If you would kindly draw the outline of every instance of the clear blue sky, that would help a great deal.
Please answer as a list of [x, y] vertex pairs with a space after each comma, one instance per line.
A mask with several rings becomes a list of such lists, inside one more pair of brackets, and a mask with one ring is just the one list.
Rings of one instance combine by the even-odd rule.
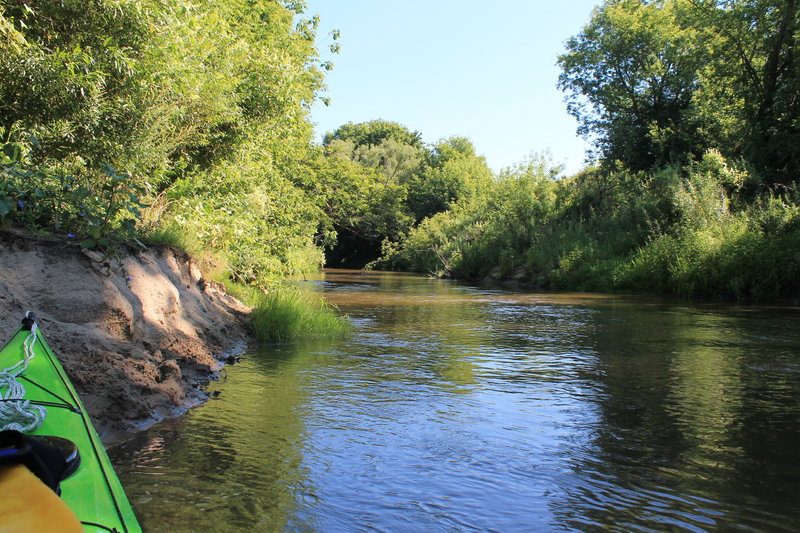
[[[318, 42], [323, 59], [333, 60], [335, 67], [326, 77], [331, 105], [316, 104], [312, 112], [318, 138], [345, 123], [381, 119], [394, 121], [420, 132], [425, 143], [456, 135], [469, 137], [495, 171], [527, 159], [530, 153], [549, 150], [555, 163], [565, 163], [567, 174], [582, 169], [587, 143], [576, 134], [576, 121], [567, 114], [562, 94], [556, 87], [559, 70], [555, 63], [568, 38], [577, 34], [588, 21], [599, 0], [508, 0], [495, 3], [479, 0], [309, 0], [306, 15], [319, 14], [321, 18]], [[328, 32], [333, 29], [341, 30], [341, 52], [335, 56], [328, 52]]]

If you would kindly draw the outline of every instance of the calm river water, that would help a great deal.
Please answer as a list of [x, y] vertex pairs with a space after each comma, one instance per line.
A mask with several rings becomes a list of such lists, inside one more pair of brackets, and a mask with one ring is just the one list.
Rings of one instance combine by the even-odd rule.
[[800, 531], [800, 309], [676, 304], [655, 299], [585, 294], [536, 294], [484, 289], [412, 275], [331, 271], [299, 284], [322, 294], [351, 317], [356, 332], [346, 341], [256, 346], [210, 390], [220, 394], [180, 419], [165, 421], [110, 452], [144, 529], [155, 532], [316, 531]]

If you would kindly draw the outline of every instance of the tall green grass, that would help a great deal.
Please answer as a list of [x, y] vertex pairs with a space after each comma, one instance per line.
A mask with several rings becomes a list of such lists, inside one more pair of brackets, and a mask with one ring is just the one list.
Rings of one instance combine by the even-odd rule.
[[192, 255], [195, 255], [201, 251], [200, 243], [196, 237], [183, 226], [173, 222], [169, 222], [159, 225], [152, 225], [140, 229], [138, 239], [147, 244], [162, 244], [172, 246], [183, 250]]
[[228, 291], [244, 303], [253, 307], [251, 314], [251, 327], [256, 337], [262, 340], [278, 342], [300, 340], [328, 338], [344, 338], [352, 332], [352, 326], [347, 317], [337, 313], [335, 306], [320, 298], [303, 292], [295, 287], [284, 285], [279, 285], [264, 291], [254, 287], [233, 284]]
[[206, 277], [224, 283], [227, 287], [230, 283], [230, 276], [231, 270], [227, 260], [224, 256], [204, 248], [202, 244], [195, 234], [188, 230], [186, 226], [178, 224], [170, 220], [163, 220], [158, 222], [148, 221], [138, 229], [138, 239], [146, 245], [166, 245], [184, 251], [192, 257]]

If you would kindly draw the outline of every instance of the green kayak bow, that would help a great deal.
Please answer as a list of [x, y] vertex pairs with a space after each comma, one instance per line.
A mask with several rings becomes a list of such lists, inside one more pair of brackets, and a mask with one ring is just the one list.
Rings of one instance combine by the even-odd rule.
[[[16, 429], [32, 436], [54, 436], [71, 441], [77, 448], [80, 458], [77, 468], [60, 482], [61, 498], [78, 518], [86, 532], [102, 532], [135, 533], [141, 530], [127, 497], [87, 413], [64, 369], [48, 345], [33, 318], [29, 312], [20, 327], [0, 352], [0, 374], [0, 429]], [[7, 525], [14, 517], [3, 516], [1, 521]]]

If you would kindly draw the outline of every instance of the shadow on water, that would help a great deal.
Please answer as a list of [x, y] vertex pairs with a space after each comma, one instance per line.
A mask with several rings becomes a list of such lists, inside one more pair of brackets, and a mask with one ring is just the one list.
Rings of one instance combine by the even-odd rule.
[[146, 529], [173, 531], [521, 531], [525, 530], [626, 531], [791, 531], [800, 528], [796, 491], [800, 486], [800, 337], [796, 332], [798, 309], [676, 305], [655, 299], [582, 294], [534, 294], [478, 288], [405, 274], [334, 271], [298, 284], [321, 294], [350, 316], [356, 331], [348, 341], [258, 346], [210, 388], [221, 394], [180, 419], [165, 421], [111, 451], [113, 461]]
[[796, 489], [800, 480], [800, 449], [791, 444], [800, 434], [798, 418], [800, 375], [796, 370], [800, 339], [787, 328], [797, 319], [794, 313], [765, 316], [734, 310], [654, 308], [644, 315], [638, 307], [614, 306], [596, 321], [592, 339], [596, 351], [604, 355], [588, 379], [599, 381], [603, 392], [596, 397], [599, 417], [589, 446], [574, 453], [573, 468], [582, 480], [564, 491], [564, 498], [554, 501], [554, 511], [565, 524], [580, 530], [601, 530], [612, 524], [624, 531], [650, 531], [655, 525], [689, 531], [703, 530], [794, 531], [799, 527]]

